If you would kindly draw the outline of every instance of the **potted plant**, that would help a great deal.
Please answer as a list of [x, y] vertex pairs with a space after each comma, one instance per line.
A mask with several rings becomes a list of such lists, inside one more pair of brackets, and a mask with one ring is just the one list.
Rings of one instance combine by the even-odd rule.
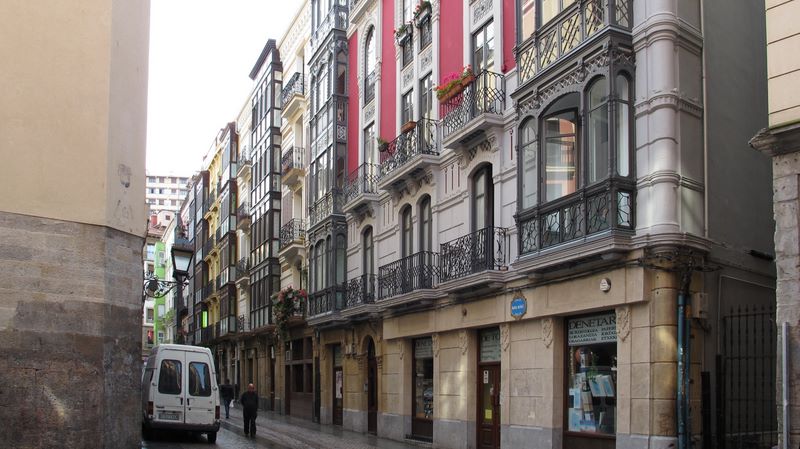
[[416, 127], [417, 122], [413, 120], [408, 121], [402, 125], [401, 129], [401, 133], [406, 133], [412, 130]]
[[274, 332], [276, 337], [285, 341], [288, 334], [288, 327], [290, 318], [296, 313], [302, 310], [303, 302], [307, 300], [307, 293], [304, 289], [296, 290], [290, 286], [272, 296], [273, 304], [272, 304], [276, 327]]
[[460, 73], [452, 73], [444, 78], [441, 84], [434, 88], [438, 98], [441, 103], [446, 102], [462, 92], [467, 86], [474, 81], [475, 76], [470, 65], [466, 65]]
[[388, 146], [389, 142], [384, 139], [380, 137], [377, 138], [378, 148], [380, 152], [385, 152], [388, 150]]
[[402, 45], [411, 37], [412, 33], [412, 29], [413, 29], [411, 20], [407, 23], [400, 24], [400, 27], [394, 30], [395, 38], [398, 44], [398, 45]]
[[427, 0], [423, 0], [416, 6], [413, 15], [413, 19], [417, 27], [420, 28], [423, 24], [425, 20], [430, 18], [431, 14], [432, 8], [431, 2]]

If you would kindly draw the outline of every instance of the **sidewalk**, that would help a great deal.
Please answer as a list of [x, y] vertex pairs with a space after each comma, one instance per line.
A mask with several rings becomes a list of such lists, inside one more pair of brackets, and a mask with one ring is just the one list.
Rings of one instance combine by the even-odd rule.
[[[431, 446], [423, 443], [417, 444], [411, 442], [407, 443], [390, 440], [366, 434], [343, 430], [338, 426], [317, 424], [310, 421], [278, 414], [274, 412], [259, 410], [256, 422], [256, 439], [294, 449], [417, 449]], [[224, 407], [221, 411], [222, 415], [221, 424], [223, 428], [243, 435], [243, 418], [241, 406], [237, 403], [235, 408], [230, 408], [230, 419], [224, 419]]]

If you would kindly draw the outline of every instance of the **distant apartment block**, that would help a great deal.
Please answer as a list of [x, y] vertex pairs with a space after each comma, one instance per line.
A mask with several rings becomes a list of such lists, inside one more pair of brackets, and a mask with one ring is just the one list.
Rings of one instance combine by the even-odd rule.
[[187, 184], [189, 180], [189, 176], [167, 175], [161, 175], [148, 173], [146, 181], [146, 201], [151, 212], [167, 210], [175, 212], [179, 210], [182, 202], [187, 193]]

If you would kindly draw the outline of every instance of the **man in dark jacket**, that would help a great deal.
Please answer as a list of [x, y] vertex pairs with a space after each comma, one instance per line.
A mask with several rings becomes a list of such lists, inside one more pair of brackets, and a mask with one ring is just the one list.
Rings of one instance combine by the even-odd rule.
[[230, 383], [229, 379], [225, 379], [225, 383], [219, 386], [221, 400], [224, 406], [225, 414], [226, 419], [229, 419], [229, 411], [230, 403], [234, 398], [234, 387]]
[[243, 408], [244, 424], [244, 434], [255, 438], [256, 427], [255, 422], [257, 416], [258, 402], [259, 404], [258, 396], [255, 390], [254, 384], [249, 383], [246, 392], [241, 395], [240, 402]]

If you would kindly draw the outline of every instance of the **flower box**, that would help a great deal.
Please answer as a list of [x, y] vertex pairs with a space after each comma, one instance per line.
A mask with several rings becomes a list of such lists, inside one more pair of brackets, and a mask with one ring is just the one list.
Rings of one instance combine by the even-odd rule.
[[441, 95], [436, 95], [440, 103], [445, 103], [460, 94], [461, 94], [464, 89], [464, 85], [459, 84], [454, 86], [449, 90], [445, 93]]
[[401, 129], [401, 133], [406, 133], [412, 130], [416, 127], [417, 122], [412, 120], [409, 121], [402, 125]]
[[461, 84], [462, 88], [465, 88], [469, 86], [475, 79], [476, 78], [474, 74], [471, 74], [467, 75], [461, 79]]
[[422, 1], [417, 6], [414, 12], [414, 21], [416, 27], [421, 28], [424, 23], [427, 18], [428, 20], [431, 16], [432, 5], [431, 5], [430, 1]]
[[395, 38], [398, 44], [398, 45], [402, 45], [411, 38], [412, 34], [412, 27], [410, 23], [404, 24], [399, 28], [395, 30]]

